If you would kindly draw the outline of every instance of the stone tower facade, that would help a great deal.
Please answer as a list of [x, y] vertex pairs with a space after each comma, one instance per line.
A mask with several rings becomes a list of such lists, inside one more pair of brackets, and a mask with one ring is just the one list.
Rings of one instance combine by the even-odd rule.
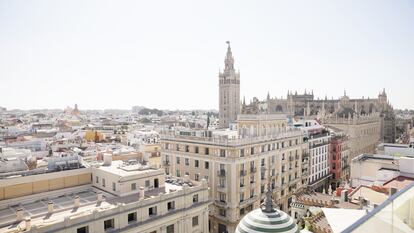
[[225, 67], [223, 71], [219, 73], [219, 122], [220, 128], [225, 128], [229, 127], [229, 124], [235, 122], [240, 111], [240, 76], [239, 72], [236, 72], [234, 68], [234, 59], [231, 51], [230, 42], [227, 42], [228, 46], [227, 53], [225, 59]]

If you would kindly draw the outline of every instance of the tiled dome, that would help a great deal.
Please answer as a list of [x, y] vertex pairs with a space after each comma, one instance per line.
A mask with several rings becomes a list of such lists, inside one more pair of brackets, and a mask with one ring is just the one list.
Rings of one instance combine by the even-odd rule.
[[274, 206], [272, 198], [272, 191], [269, 184], [266, 194], [266, 198], [262, 208], [255, 209], [242, 218], [237, 227], [235, 233], [298, 233], [299, 231], [294, 219], [284, 212], [276, 209]]
[[289, 215], [282, 211], [274, 209], [274, 212], [266, 212], [260, 208], [252, 211], [245, 216], [243, 218], [238, 225], [235, 232], [238, 233], [284, 233], [294, 233], [299, 232], [297, 225], [294, 221]]

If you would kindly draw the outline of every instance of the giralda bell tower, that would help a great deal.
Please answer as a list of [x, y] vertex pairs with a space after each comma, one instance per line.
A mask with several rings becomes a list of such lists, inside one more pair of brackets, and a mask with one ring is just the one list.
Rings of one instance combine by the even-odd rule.
[[229, 41], [227, 41], [228, 46], [227, 53], [225, 59], [225, 67], [223, 71], [219, 73], [219, 122], [220, 128], [228, 128], [230, 123], [235, 123], [237, 116], [240, 112], [240, 76], [239, 72], [236, 72], [234, 68], [234, 58], [233, 58]]

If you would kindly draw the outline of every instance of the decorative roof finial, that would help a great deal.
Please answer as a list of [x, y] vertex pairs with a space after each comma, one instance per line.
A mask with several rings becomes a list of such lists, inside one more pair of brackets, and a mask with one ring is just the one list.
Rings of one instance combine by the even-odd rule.
[[271, 184], [270, 168], [268, 174], [269, 175], [267, 191], [266, 190], [266, 195], [264, 203], [264, 209], [261, 210], [264, 212], [269, 213], [276, 212], [276, 208], [275, 210], [274, 205], [272, 197], [272, 192], [271, 186], [270, 182]]

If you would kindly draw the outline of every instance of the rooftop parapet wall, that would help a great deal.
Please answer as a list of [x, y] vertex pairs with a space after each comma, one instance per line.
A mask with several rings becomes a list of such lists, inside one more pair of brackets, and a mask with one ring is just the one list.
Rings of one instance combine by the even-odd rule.
[[287, 117], [287, 115], [285, 114], [239, 114], [237, 118], [238, 121], [278, 121], [282, 120], [286, 121]]
[[220, 137], [209, 137], [189, 136], [177, 135], [178, 131], [168, 131], [170, 132], [165, 131], [161, 132], [161, 140], [182, 141], [189, 142], [202, 143], [220, 146], [239, 146], [271, 141], [287, 138], [303, 136], [302, 131], [297, 129], [293, 129], [283, 132], [276, 133], [273, 135], [264, 136], [260, 136], [245, 138], [238, 138], [232, 139], [234, 138]]
[[348, 118], [334, 117], [323, 118], [322, 120], [322, 124], [343, 124], [354, 125], [371, 123], [375, 123], [380, 122], [380, 118], [379, 114], [369, 114], [371, 115], [352, 116], [354, 117], [349, 116]]

